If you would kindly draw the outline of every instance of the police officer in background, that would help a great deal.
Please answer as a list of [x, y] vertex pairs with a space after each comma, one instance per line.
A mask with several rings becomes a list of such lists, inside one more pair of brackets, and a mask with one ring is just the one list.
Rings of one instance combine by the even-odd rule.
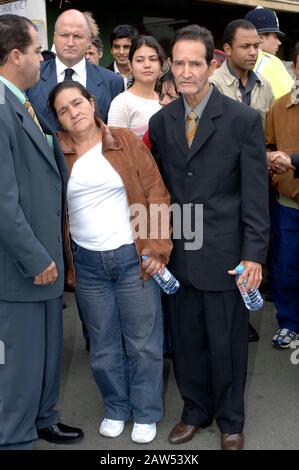
[[257, 7], [246, 14], [245, 19], [251, 22], [256, 28], [260, 37], [260, 48], [258, 58], [254, 70], [268, 80], [272, 87], [274, 98], [277, 99], [289, 92], [293, 84], [293, 80], [291, 77], [282, 61], [276, 56], [278, 50], [281, 43], [280, 39], [284, 38], [285, 34], [280, 31], [278, 18], [275, 12], [269, 9], [261, 7]]

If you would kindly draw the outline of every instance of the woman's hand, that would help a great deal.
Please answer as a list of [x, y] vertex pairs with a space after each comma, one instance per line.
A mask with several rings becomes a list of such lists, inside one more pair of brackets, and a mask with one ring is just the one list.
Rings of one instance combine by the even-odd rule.
[[148, 254], [148, 250], [143, 250], [141, 254], [143, 256], [147, 256], [147, 258], [146, 259], [142, 261], [142, 267], [146, 273], [150, 274], [151, 276], [157, 274], [159, 271], [162, 276], [165, 268], [165, 264], [164, 264], [155, 256]]

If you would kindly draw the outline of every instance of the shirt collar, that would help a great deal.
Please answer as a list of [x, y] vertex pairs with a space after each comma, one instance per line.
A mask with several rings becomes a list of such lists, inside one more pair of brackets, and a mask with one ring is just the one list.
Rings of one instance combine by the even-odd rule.
[[0, 80], [3, 84], [7, 86], [8, 89], [18, 98], [21, 103], [21, 104], [25, 105], [24, 104], [27, 99], [25, 93], [21, 90], [15, 85], [13, 83], [2, 76], [0, 74]]
[[114, 72], [121, 75], [121, 74], [118, 68], [116, 61], [114, 61]]
[[[248, 72], [248, 81], [249, 83], [253, 83], [256, 82], [259, 86], [261, 83], [261, 81], [257, 74], [252, 70], [251, 70], [249, 71]], [[234, 69], [229, 65], [228, 60], [227, 63], [227, 68], [230, 74], [232, 75], [240, 81], [240, 78]]]
[[86, 70], [86, 59], [84, 58], [73, 66], [72, 67], [68, 67], [60, 61], [58, 57], [56, 56], [55, 62], [56, 60], [56, 65], [57, 75], [65, 74], [64, 73], [67, 68], [72, 68], [76, 74], [80, 77], [82, 77], [84, 74]]
[[118, 67], [116, 61], [114, 61], [114, 72], [118, 74], [122, 77], [124, 81], [124, 85], [125, 89], [126, 90], [128, 86], [128, 80], [129, 76], [124, 75], [120, 72]]
[[119, 69], [117, 65], [116, 61], [114, 61], [114, 72], [120, 75], [125, 79], [128, 79], [128, 76], [122, 74]]
[[213, 89], [213, 85], [211, 84], [208, 92], [202, 100], [196, 107], [196, 108], [192, 110], [184, 95], [183, 96], [184, 105], [185, 109], [185, 120], [187, 119], [188, 113], [192, 111], [197, 115], [198, 119], [200, 119], [203, 113], [212, 93]]

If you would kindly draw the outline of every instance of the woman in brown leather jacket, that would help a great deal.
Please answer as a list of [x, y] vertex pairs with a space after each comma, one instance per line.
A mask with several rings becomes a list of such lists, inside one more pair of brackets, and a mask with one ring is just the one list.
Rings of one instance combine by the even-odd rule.
[[[90, 337], [91, 357], [91, 367], [104, 401], [105, 416], [100, 426], [100, 434], [109, 437], [116, 437], [123, 431], [126, 421], [132, 418], [134, 422], [132, 440], [139, 443], [149, 443], [156, 436], [156, 422], [162, 418], [163, 331], [159, 287], [150, 276], [163, 269], [168, 260], [172, 246], [170, 236], [168, 211], [164, 211], [164, 217], [158, 218], [157, 207], [161, 204], [168, 209], [169, 197], [153, 158], [143, 142], [127, 129], [109, 128], [96, 116], [93, 99], [81, 84], [71, 81], [66, 81], [56, 85], [49, 98], [49, 105], [64, 130], [57, 134], [69, 169], [69, 180], [67, 194], [69, 229], [71, 240], [70, 264], [74, 269], [70, 270], [68, 280], [75, 285], [76, 296]], [[147, 259], [142, 262], [141, 255], [146, 255]]]

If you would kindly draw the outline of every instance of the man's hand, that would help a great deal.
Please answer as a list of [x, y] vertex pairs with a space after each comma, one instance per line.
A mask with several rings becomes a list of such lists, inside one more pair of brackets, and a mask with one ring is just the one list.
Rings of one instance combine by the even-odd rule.
[[[246, 291], [253, 289], [257, 289], [260, 285], [262, 280], [262, 265], [258, 263], [244, 260], [246, 261], [244, 261], [239, 262], [244, 266], [244, 270], [243, 272], [240, 276], [238, 280], [238, 285], [240, 285], [247, 279], [246, 287]], [[231, 275], [235, 275], [237, 274], [235, 269], [227, 271]]]
[[270, 152], [271, 151], [267, 152], [267, 160], [268, 170], [273, 173], [276, 174], [281, 174], [286, 172], [290, 169], [294, 169], [296, 168], [292, 165], [290, 156], [286, 153], [282, 151], [274, 151]]
[[37, 285], [45, 286], [49, 284], [54, 284], [58, 277], [58, 273], [55, 262], [53, 261], [48, 267], [48, 268], [34, 278], [34, 284]]

